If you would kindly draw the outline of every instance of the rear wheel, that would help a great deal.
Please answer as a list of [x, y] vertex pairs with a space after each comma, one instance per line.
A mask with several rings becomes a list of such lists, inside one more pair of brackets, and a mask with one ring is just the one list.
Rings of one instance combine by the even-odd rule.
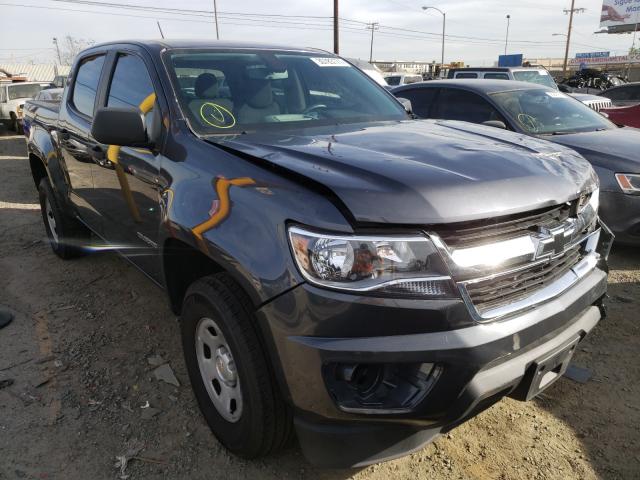
[[39, 193], [42, 216], [49, 243], [55, 254], [64, 259], [74, 258], [83, 254], [82, 248], [88, 237], [88, 233], [84, 227], [74, 218], [60, 208], [56, 198], [47, 178], [40, 180], [39, 189]]
[[11, 116], [10, 125], [10, 130], [12, 130], [17, 133], [20, 134], [22, 133], [22, 128], [21, 124], [14, 113], [11, 113], [10, 116]]
[[292, 424], [290, 411], [281, 396], [266, 354], [259, 340], [249, 299], [228, 274], [221, 273], [198, 280], [187, 290], [181, 318], [181, 329], [184, 354], [193, 390], [202, 412], [211, 430], [222, 444], [233, 453], [246, 458], [260, 457], [276, 451], [285, 445], [291, 433]]

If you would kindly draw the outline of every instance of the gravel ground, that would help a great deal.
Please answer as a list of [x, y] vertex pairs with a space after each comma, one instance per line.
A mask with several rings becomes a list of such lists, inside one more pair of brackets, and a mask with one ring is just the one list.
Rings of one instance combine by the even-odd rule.
[[[553, 479], [640, 478], [640, 369], [638, 357], [640, 313], [640, 252], [636, 249], [615, 249], [611, 261], [609, 316], [581, 346], [573, 364], [590, 369], [594, 376], [584, 385], [562, 378], [540, 398], [528, 403], [506, 399], [430, 445], [408, 457], [360, 470], [317, 470], [306, 463], [294, 441], [284, 453], [259, 461], [247, 462], [229, 455], [217, 442], [204, 423], [191, 392], [180, 349], [177, 323], [162, 293], [131, 266], [113, 254], [98, 254], [66, 263], [54, 256], [46, 244], [35, 189], [30, 176], [23, 138], [0, 132], [0, 303], [16, 312], [15, 322], [0, 332], [0, 382], [11, 379], [15, 383], [0, 390], [0, 479], [26, 478], [75, 480], [120, 478], [120, 469], [115, 467], [116, 456], [134, 454], [124, 473], [132, 479], [276, 478], [369, 479], [407, 478], [432, 479]], [[158, 355], [171, 366], [181, 386], [171, 385], [156, 379], [153, 372]]]

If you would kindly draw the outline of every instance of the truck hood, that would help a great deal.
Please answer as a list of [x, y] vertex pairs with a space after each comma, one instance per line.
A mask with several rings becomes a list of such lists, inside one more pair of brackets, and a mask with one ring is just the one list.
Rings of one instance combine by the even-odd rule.
[[593, 165], [617, 172], [630, 173], [640, 173], [640, 130], [628, 127], [607, 130], [554, 136], [549, 138], [553, 141], [573, 149], [582, 155]]
[[597, 180], [590, 165], [577, 153], [552, 143], [490, 127], [455, 121], [414, 120], [410, 121], [310, 128], [278, 133], [263, 132], [243, 134], [220, 141], [212, 138], [206, 139], [228, 149], [301, 175], [331, 190], [350, 212], [356, 222], [416, 225], [447, 223], [511, 214], [558, 204], [576, 198], [581, 191], [594, 189]]

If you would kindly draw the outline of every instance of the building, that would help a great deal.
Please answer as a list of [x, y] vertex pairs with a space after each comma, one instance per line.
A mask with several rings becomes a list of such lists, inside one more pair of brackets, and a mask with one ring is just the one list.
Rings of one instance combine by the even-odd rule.
[[70, 71], [70, 66], [63, 66], [52, 64], [0, 64], [0, 79], [6, 79], [7, 77], [1, 73], [4, 71], [15, 77], [20, 77], [26, 79], [26, 81], [43, 82], [52, 82], [58, 75], [67, 76]]

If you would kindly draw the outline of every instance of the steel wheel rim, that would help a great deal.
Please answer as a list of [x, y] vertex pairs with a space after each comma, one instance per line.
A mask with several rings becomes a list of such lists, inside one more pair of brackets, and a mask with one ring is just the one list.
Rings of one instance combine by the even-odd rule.
[[59, 244], [59, 239], [57, 229], [57, 225], [50, 202], [47, 197], [45, 200], [45, 213], [49, 229], [52, 239], [55, 244]]
[[232, 423], [238, 422], [242, 414], [243, 404], [239, 377], [230, 347], [223, 333], [214, 320], [204, 317], [197, 322], [195, 339], [196, 354], [198, 365], [204, 385], [212, 403], [220, 415], [226, 420]]

